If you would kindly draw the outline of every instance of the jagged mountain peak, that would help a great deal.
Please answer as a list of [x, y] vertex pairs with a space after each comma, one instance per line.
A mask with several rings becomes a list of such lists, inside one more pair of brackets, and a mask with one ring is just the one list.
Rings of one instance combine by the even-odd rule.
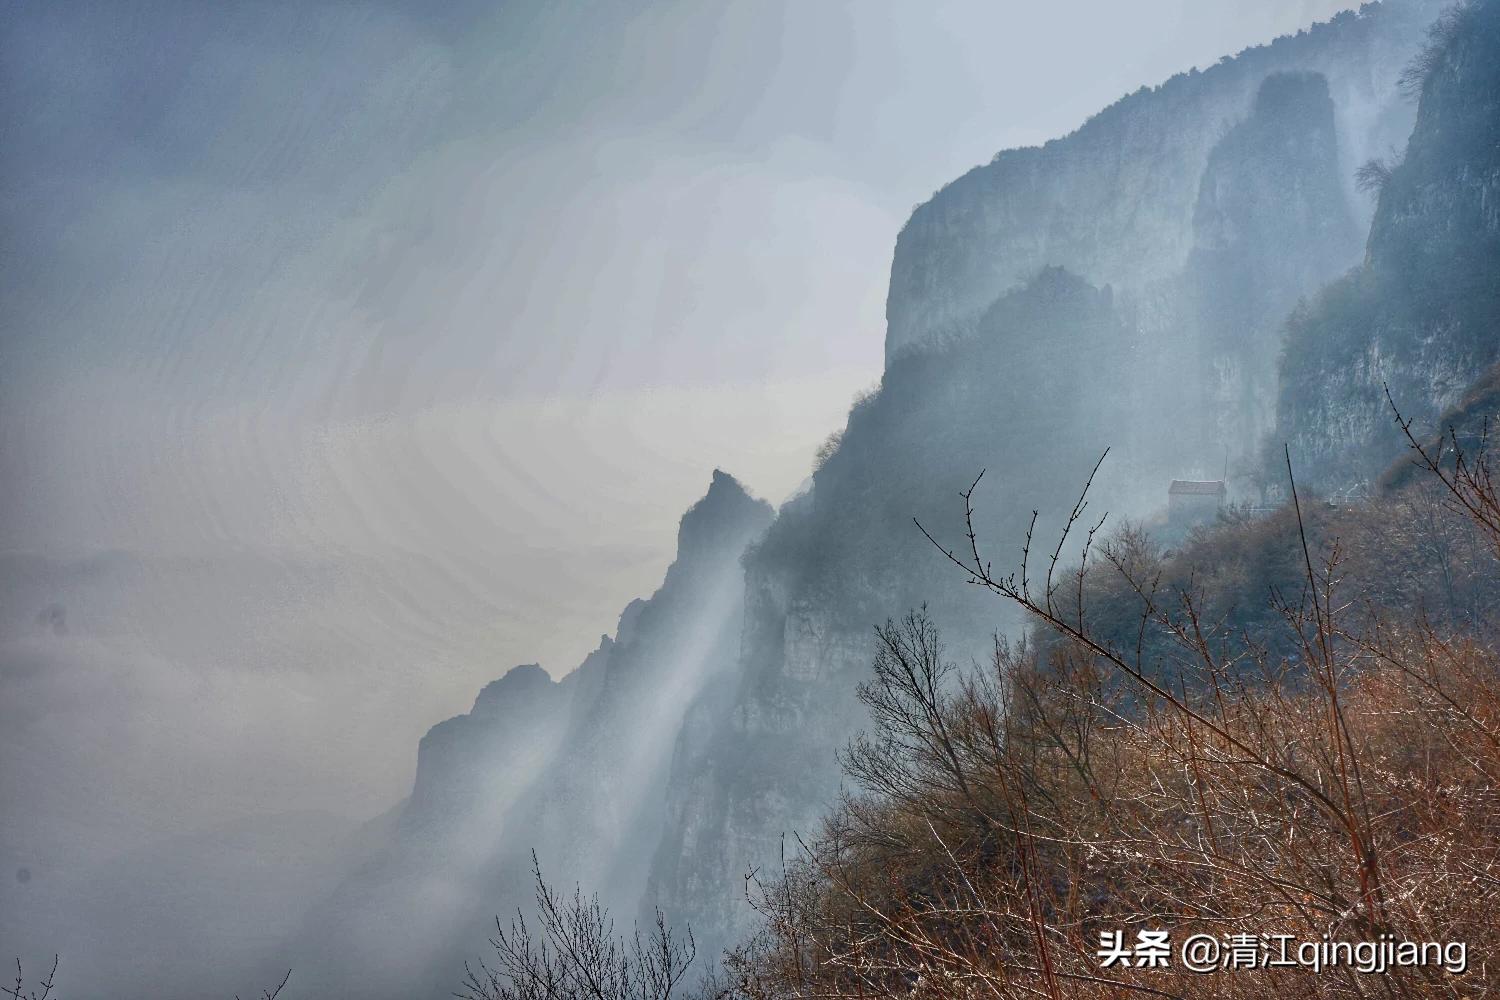
[[[406, 829], [415, 830], [385, 871], [424, 870], [434, 829], [463, 829], [443, 842], [480, 844], [480, 859], [449, 886], [460, 926], [481, 927], [494, 908], [530, 898], [525, 876], [533, 847], [547, 870], [595, 892], [620, 914], [661, 908], [711, 956], [749, 931], [742, 881], [747, 868], [775, 858], [785, 832], [814, 829], [839, 791], [838, 752], [867, 722], [855, 693], [869, 666], [872, 623], [931, 599], [946, 634], [980, 643], [1012, 623], [955, 573], [910, 524], [953, 525], [953, 495], [988, 467], [980, 528], [1002, 559], [1028, 531], [1026, 511], [1066, 511], [1103, 446], [1116, 449], [1095, 489], [1111, 511], [1146, 515], [1184, 465], [1229, 466], [1221, 439], [1250, 440], [1273, 419], [1275, 359], [1286, 308], [1359, 259], [1359, 237], [1350, 180], [1360, 157], [1408, 133], [1415, 112], [1396, 95], [1395, 78], [1421, 31], [1376, 9], [1132, 97], [1070, 138], [1004, 157], [943, 190], [902, 231], [891, 280], [889, 363], [880, 392], [855, 406], [841, 446], [817, 474], [817, 491], [775, 512], [724, 469], [713, 469], [704, 493], [681, 518], [676, 556], [659, 591], [624, 608], [616, 634], [549, 690], [538, 667], [519, 667], [481, 692], [473, 719], [450, 720], [425, 739]], [[1401, 0], [1384, 8], [1414, 19], [1432, 0]], [[480, 715], [489, 703], [507, 705], [504, 715]]]
[[500, 678], [488, 684], [479, 692], [470, 714], [491, 715], [501, 711], [503, 707], [519, 700], [530, 700], [556, 685], [550, 676], [538, 663], [515, 665]]
[[707, 492], [683, 516], [679, 525], [677, 555], [678, 561], [692, 560], [699, 551], [718, 550], [727, 545], [740, 548], [769, 524], [775, 512], [767, 502], [753, 497], [733, 475], [715, 468]]
[[742, 501], [754, 501], [754, 498], [737, 477], [719, 468], [714, 468], [707, 492], [689, 512], [703, 505], [738, 503]]

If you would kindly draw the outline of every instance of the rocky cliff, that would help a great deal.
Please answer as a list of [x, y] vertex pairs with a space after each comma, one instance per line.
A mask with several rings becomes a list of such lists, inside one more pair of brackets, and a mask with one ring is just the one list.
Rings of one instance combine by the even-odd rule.
[[496, 913], [512, 913], [531, 899], [531, 853], [558, 884], [583, 883], [618, 911], [631, 912], [643, 896], [652, 855], [662, 836], [668, 761], [689, 703], [736, 660], [745, 599], [740, 553], [772, 520], [771, 506], [750, 496], [731, 475], [715, 470], [707, 494], [682, 517], [675, 558], [658, 592], [625, 608], [614, 636], [602, 636], [598, 649], [558, 682], [536, 665], [518, 666], [482, 690], [469, 713], [435, 725], [420, 743], [413, 792], [390, 819], [376, 849], [310, 917], [299, 940], [311, 944], [296, 965], [304, 988], [373, 997], [449, 996], [465, 960], [480, 956]]
[[1306, 482], [1326, 491], [1364, 491], [1403, 447], [1384, 390], [1423, 433], [1431, 431], [1442, 411], [1458, 403], [1479, 372], [1500, 359], [1500, 104], [1500, 4], [1475, 3], [1443, 18], [1419, 62], [1419, 113], [1409, 142], [1398, 162], [1372, 163], [1363, 174], [1380, 191], [1364, 264], [1327, 289], [1291, 321], [1282, 361], [1276, 442], [1286, 441]]
[[[1065, 138], [1040, 148], [1007, 152], [948, 186], [915, 212], [896, 244], [888, 307], [887, 368], [878, 391], [854, 404], [839, 445], [776, 518], [723, 475], [683, 521], [678, 557], [658, 594], [627, 609], [618, 629], [580, 669], [555, 684], [524, 668], [491, 692], [521, 706], [510, 714], [487, 707], [436, 728], [423, 745], [417, 785], [399, 821], [399, 842], [350, 884], [367, 910], [410, 914], [391, 903], [369, 904], [370, 887], [416, 879], [450, 918], [482, 930], [487, 915], [524, 900], [531, 849], [564, 884], [578, 880], [630, 914], [657, 905], [695, 929], [702, 952], [730, 945], [752, 924], [742, 879], [748, 868], [776, 864], [786, 834], [811, 833], [840, 789], [837, 752], [864, 722], [854, 691], [867, 672], [874, 624], [927, 601], [957, 660], [984, 655], [991, 634], [1016, 624], [961, 578], [911, 522], [915, 515], [943, 545], [964, 545], [957, 493], [986, 468], [977, 523], [999, 566], [1016, 558], [1033, 510], [1043, 539], [1058, 526], [1101, 450], [1112, 447], [1090, 511], [1146, 517], [1163, 504], [1169, 478], [1216, 478], [1227, 469], [1237, 498], [1259, 495], [1265, 435], [1295, 418], [1300, 448], [1347, 410], [1296, 409], [1276, 375], [1286, 314], [1358, 261], [1372, 202], [1353, 188], [1356, 167], [1375, 152], [1405, 142], [1416, 115], [1397, 83], [1436, 8], [1425, 0], [1392, 0], [1129, 96]], [[1428, 82], [1413, 148], [1380, 199], [1365, 271], [1386, 268], [1384, 247], [1428, 240], [1457, 206], [1477, 205], [1480, 234], [1494, 230], [1493, 147], [1453, 136], [1462, 115], [1494, 115], [1490, 63], [1477, 54], [1454, 62], [1454, 85]], [[455, 884], [419, 874], [452, 828], [479, 854]], [[454, 931], [424, 977], [432, 984], [480, 944]], [[1468, 150], [1422, 167], [1424, 129]], [[1350, 356], [1329, 352], [1325, 374]]]
[[[1264, 78], [1276, 72], [1311, 71], [1326, 77], [1336, 110], [1338, 141], [1346, 161], [1355, 164], [1404, 142], [1412, 123], [1410, 107], [1399, 98], [1396, 82], [1424, 28], [1443, 6], [1435, 1], [1371, 4], [1312, 28], [1132, 94], [1093, 117], [1074, 133], [1039, 147], [1005, 151], [944, 187], [915, 211], [897, 241], [887, 307], [887, 356], [964, 331], [999, 295], [1048, 265], [1065, 267], [1097, 283], [1133, 295], [1182, 270], [1194, 245], [1194, 216], [1208, 159], [1224, 131], [1245, 117]], [[1352, 204], [1358, 204], [1350, 176], [1343, 185]]]
[[1139, 518], [1161, 506], [1171, 477], [1218, 478], [1227, 465], [1237, 498], [1258, 494], [1258, 446], [1274, 425], [1277, 359], [1286, 312], [1358, 260], [1363, 209], [1351, 188], [1358, 155], [1409, 130], [1412, 112], [1397, 92], [1398, 68], [1416, 51], [1430, 7], [1414, 4], [1369, 9], [1127, 98], [1067, 138], [1037, 150], [1011, 151], [953, 183], [916, 211], [898, 241], [891, 277], [887, 369], [878, 393], [855, 405], [838, 448], [748, 556], [745, 635], [731, 685], [695, 705], [674, 762], [668, 830], [653, 872], [654, 899], [716, 945], [731, 942], [749, 926], [741, 878], [749, 867], [776, 863], [784, 834], [811, 833], [839, 788], [836, 753], [863, 722], [854, 689], [867, 674], [873, 624], [928, 601], [957, 660], [984, 655], [987, 636], [1012, 625], [1004, 609], [981, 599], [911, 524], [914, 515], [945, 545], [962, 546], [958, 492], [986, 468], [977, 524], [1000, 562], [1017, 559], [1031, 511], [1040, 511], [1039, 537], [1049, 538], [1104, 447], [1114, 450], [1095, 488], [1095, 506]]

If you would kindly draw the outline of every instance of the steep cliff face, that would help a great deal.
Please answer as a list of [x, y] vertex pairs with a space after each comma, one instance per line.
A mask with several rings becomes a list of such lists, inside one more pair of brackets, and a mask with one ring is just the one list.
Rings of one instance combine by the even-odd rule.
[[363, 855], [353, 859], [352, 871], [305, 919], [301, 932], [294, 937], [292, 959], [308, 989], [333, 993], [361, 992], [369, 996], [424, 995], [417, 987], [435, 954], [451, 958], [453, 942], [469, 937], [467, 901], [480, 884], [474, 875], [486, 867], [497, 843], [525, 828], [519, 806], [558, 747], [575, 683], [557, 684], [536, 664], [515, 667], [481, 691], [470, 712], [435, 725], [420, 742], [413, 792], [395, 811], [370, 823], [361, 838]]
[[[1327, 78], [1336, 110], [1338, 140], [1347, 162], [1356, 164], [1404, 141], [1411, 126], [1410, 108], [1397, 96], [1397, 77], [1442, 4], [1436, 0], [1372, 4], [1315, 27], [1128, 96], [1097, 115], [1072, 134], [1039, 147], [1006, 151], [950, 184], [916, 210], [897, 240], [887, 307], [887, 356], [965, 331], [992, 301], [1045, 266], [1061, 266], [1121, 295], [1135, 295], [1182, 271], [1194, 244], [1194, 212], [1209, 156], [1227, 126], [1244, 119], [1264, 78], [1280, 71], [1313, 71]], [[1357, 205], [1351, 183], [1346, 179], [1347, 196]]]
[[[722, 475], [683, 521], [677, 559], [658, 594], [627, 609], [617, 630], [582, 667], [554, 686], [523, 670], [508, 689], [539, 728], [506, 714], [475, 713], [437, 728], [424, 744], [418, 780], [390, 856], [354, 880], [360, 891], [423, 871], [428, 829], [461, 825], [480, 854], [464, 885], [430, 890], [454, 925], [482, 931], [487, 915], [524, 899], [532, 847], [546, 870], [599, 891], [618, 913], [655, 904], [694, 928], [702, 954], [732, 944], [751, 923], [741, 877], [751, 867], [776, 864], [784, 834], [812, 832], [839, 789], [837, 752], [865, 721], [855, 690], [867, 674], [874, 624], [927, 601], [957, 660], [984, 656], [991, 632], [1016, 623], [961, 576], [911, 522], [915, 515], [943, 546], [965, 546], [957, 493], [987, 468], [976, 523], [998, 566], [1017, 557], [1033, 511], [1040, 512], [1036, 538], [1051, 538], [1102, 449], [1114, 449], [1095, 486], [1093, 510], [1140, 517], [1161, 506], [1169, 478], [1259, 472], [1258, 446], [1279, 412], [1275, 365], [1287, 311], [1358, 260], [1364, 208], [1350, 185], [1356, 164], [1406, 138], [1415, 111], [1397, 95], [1397, 74], [1416, 48], [1436, 3], [1393, 0], [1128, 97], [1062, 141], [1005, 153], [945, 188], [914, 214], [897, 244], [888, 307], [887, 369], [878, 392], [854, 404], [840, 445], [777, 519]], [[1454, 195], [1428, 171], [1389, 186], [1374, 225], [1395, 230]], [[474, 769], [498, 758], [525, 761], [523, 748], [540, 749], [540, 764], [494, 764], [502, 816], [466, 812], [465, 802], [489, 788]], [[423, 975], [429, 985], [482, 943], [455, 931]], [[1481, 229], [1493, 230], [1495, 192], [1482, 177], [1461, 196], [1484, 207]], [[1232, 488], [1245, 497], [1255, 484], [1234, 479]], [[1472, 56], [1463, 73], [1484, 77]]]
[[[1344, 194], [1344, 180], [1353, 170], [1339, 155], [1335, 107], [1324, 75], [1302, 72], [1273, 74], [1263, 81], [1247, 118], [1233, 126], [1211, 150], [1199, 188], [1193, 219], [1193, 246], [1173, 297], [1180, 315], [1166, 331], [1143, 330], [1143, 338], [1156, 346], [1149, 369], [1132, 376], [1154, 385], [1153, 374], [1175, 370], [1185, 377], [1161, 381], [1160, 388], [1186, 418], [1173, 429], [1177, 456], [1196, 464], [1197, 477], [1218, 478], [1226, 467], [1240, 496], [1251, 486], [1240, 477], [1255, 466], [1256, 447], [1274, 425], [1277, 359], [1284, 320], [1299, 299], [1320, 287], [1358, 257], [1362, 237]], [[1153, 410], [1148, 404], [1138, 411], [1149, 419]]]
[[414, 788], [370, 857], [311, 918], [301, 938], [315, 946], [296, 966], [305, 987], [372, 997], [448, 996], [464, 960], [481, 955], [495, 914], [511, 912], [531, 899], [531, 852], [559, 885], [577, 881], [599, 894], [617, 912], [630, 913], [642, 898], [653, 852], [661, 839], [668, 760], [690, 701], [736, 661], [745, 596], [740, 553], [773, 519], [770, 506], [749, 496], [733, 477], [716, 470], [706, 495], [681, 518], [676, 557], [656, 594], [627, 606], [614, 637], [606, 636], [583, 664], [556, 683], [538, 665], [518, 666], [482, 690], [470, 712], [434, 726], [420, 744]]
[[1328, 289], [1291, 321], [1282, 364], [1276, 442], [1288, 441], [1298, 468], [1309, 484], [1331, 491], [1365, 488], [1403, 448], [1384, 392], [1387, 385], [1401, 410], [1426, 433], [1445, 409], [1456, 404], [1479, 372], [1500, 359], [1500, 115], [1500, 3], [1482, 2], [1468, 5], [1440, 23], [1420, 64], [1428, 70], [1421, 85], [1417, 122], [1400, 164], [1371, 172], [1381, 188], [1364, 264]]
[[420, 742], [414, 787], [399, 820], [402, 839], [434, 849], [474, 843], [480, 830], [496, 828], [518, 795], [527, 787], [526, 779], [554, 752], [566, 703], [565, 692], [538, 664], [518, 666], [482, 689], [469, 713], [435, 725]]
[[[652, 901], [692, 926], [701, 944], [717, 949], [734, 943], [749, 923], [742, 877], [751, 866], [776, 865], [784, 834], [790, 855], [798, 850], [793, 834], [816, 835], [820, 818], [839, 793], [838, 751], [866, 722], [855, 692], [868, 673], [875, 624], [926, 601], [953, 640], [954, 657], [983, 656], [992, 631], [1011, 624], [1007, 612], [964, 583], [911, 522], [914, 514], [954, 544], [955, 494], [987, 464], [1006, 505], [982, 505], [981, 522], [991, 539], [1018, 540], [1030, 509], [1056, 510], [1087, 474], [1086, 428], [1120, 418], [1130, 404], [1129, 386], [1089, 395], [1077, 392], [1074, 357], [1089, 357], [1106, 371], [1128, 354], [1134, 342], [1113, 308], [1111, 295], [1055, 268], [1003, 299], [979, 323], [982, 335], [939, 351], [905, 357], [890, 366], [879, 393], [855, 407], [838, 451], [816, 472], [811, 492], [785, 506], [766, 536], [747, 553], [745, 626], [735, 671], [693, 706], [673, 762], [666, 831], [653, 868]], [[1006, 406], [1018, 391], [1029, 395], [1026, 407]], [[1012, 478], [1006, 469], [1034, 470]]]
[[681, 520], [677, 557], [658, 592], [628, 614], [602, 669], [598, 691], [576, 709], [562, 747], [535, 799], [533, 842], [543, 866], [589, 885], [620, 910], [630, 912], [643, 896], [651, 858], [663, 834], [668, 764], [688, 707], [704, 688], [734, 666], [740, 643], [745, 593], [740, 554], [771, 523], [773, 512], [767, 503], [750, 498], [732, 477], [716, 471], [709, 491]]
[[[957, 492], [987, 468], [976, 524], [998, 562], [1017, 559], [1032, 511], [1040, 511], [1037, 537], [1050, 539], [1103, 448], [1113, 452], [1094, 488], [1094, 506], [1121, 516], [1144, 516], [1163, 503], [1168, 479], [1258, 473], [1259, 443], [1274, 422], [1276, 360], [1286, 311], [1359, 259], [1360, 225], [1350, 183], [1359, 151], [1394, 139], [1412, 120], [1397, 94], [1398, 68], [1417, 47], [1428, 6], [1371, 9], [1127, 98], [1064, 141], [1003, 155], [949, 186], [916, 212], [898, 242], [890, 287], [887, 371], [877, 394], [856, 404], [837, 450], [747, 557], [748, 603], [739, 663], [731, 680], [695, 704], [674, 761], [667, 832], [653, 869], [653, 900], [715, 946], [731, 943], [750, 925], [741, 878], [750, 867], [775, 864], [784, 835], [813, 833], [838, 787], [837, 752], [864, 723], [855, 692], [873, 652], [871, 625], [928, 601], [957, 661], [984, 654], [989, 634], [1012, 625], [1005, 609], [983, 598], [910, 523], [916, 515], [944, 546], [965, 547]], [[1235, 493], [1246, 498], [1257, 484], [1234, 480]]]

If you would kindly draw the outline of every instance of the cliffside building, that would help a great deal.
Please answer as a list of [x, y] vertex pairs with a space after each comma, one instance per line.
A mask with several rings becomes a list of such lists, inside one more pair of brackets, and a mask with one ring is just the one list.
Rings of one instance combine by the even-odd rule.
[[1227, 489], [1224, 481], [1172, 480], [1168, 493], [1168, 522], [1172, 531], [1184, 531], [1198, 524], [1211, 523], [1226, 503]]

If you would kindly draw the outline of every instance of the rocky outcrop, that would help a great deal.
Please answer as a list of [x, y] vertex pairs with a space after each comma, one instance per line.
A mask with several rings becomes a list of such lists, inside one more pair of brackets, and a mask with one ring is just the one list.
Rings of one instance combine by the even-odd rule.
[[383, 997], [449, 996], [464, 961], [483, 954], [494, 917], [530, 903], [532, 851], [555, 884], [589, 886], [617, 913], [629, 915], [642, 898], [653, 852], [662, 838], [668, 761], [689, 704], [736, 662], [745, 599], [740, 553], [773, 519], [770, 506], [749, 496], [732, 476], [715, 470], [707, 493], [681, 519], [676, 557], [656, 594], [627, 606], [615, 631], [578, 667], [555, 683], [538, 665], [517, 666], [482, 690], [469, 713], [435, 725], [420, 743], [414, 788], [369, 858], [309, 919], [299, 941], [316, 949], [296, 964], [304, 988], [339, 995]]
[[[1005, 609], [968, 585], [910, 522], [917, 516], [945, 546], [964, 547], [957, 493], [986, 468], [977, 524], [999, 565], [1017, 558], [1032, 511], [1040, 512], [1038, 537], [1051, 539], [1101, 450], [1112, 447], [1089, 510], [1139, 517], [1162, 505], [1171, 478], [1218, 478], [1226, 461], [1240, 472], [1258, 472], [1259, 441], [1274, 422], [1276, 361], [1286, 311], [1359, 259], [1352, 153], [1411, 124], [1395, 88], [1399, 66], [1416, 47], [1426, 6], [1413, 4], [1367, 10], [1126, 99], [1063, 141], [1003, 155], [944, 189], [915, 212], [898, 243], [891, 281], [887, 367], [879, 392], [855, 405], [838, 448], [747, 557], [747, 611], [739, 662], [730, 680], [695, 703], [674, 759], [666, 837], [657, 853], [651, 898], [713, 945], [730, 944], [751, 925], [741, 877], [751, 868], [776, 864], [784, 836], [816, 834], [827, 805], [839, 793], [838, 751], [864, 724], [855, 689], [867, 675], [874, 624], [928, 602], [958, 661], [985, 656], [989, 636], [1014, 624]], [[1241, 499], [1257, 484], [1233, 482]]]
[[1288, 442], [1300, 475], [1311, 486], [1333, 492], [1365, 489], [1403, 448], [1386, 396], [1386, 388], [1420, 433], [1429, 433], [1444, 410], [1456, 404], [1478, 374], [1500, 359], [1500, 120], [1500, 4], [1487, 0], [1463, 7], [1441, 23], [1421, 64], [1425, 69], [1416, 126], [1399, 164], [1375, 164], [1366, 174], [1381, 188], [1363, 265], [1330, 287], [1291, 321], [1282, 364], [1275, 443]]
[[[429, 970], [403, 981], [434, 983], [474, 951], [488, 915], [525, 900], [532, 848], [547, 871], [597, 890], [618, 914], [659, 904], [673, 921], [691, 924], [704, 954], [733, 943], [751, 923], [741, 880], [747, 869], [776, 864], [786, 834], [812, 834], [840, 788], [837, 752], [865, 721], [855, 692], [868, 671], [873, 625], [927, 601], [956, 661], [985, 656], [991, 633], [1016, 624], [1007, 611], [964, 580], [911, 522], [915, 515], [943, 546], [964, 546], [957, 493], [987, 468], [976, 523], [999, 565], [1016, 557], [1034, 510], [1039, 538], [1052, 536], [1102, 449], [1115, 449], [1096, 484], [1091, 511], [1140, 516], [1162, 505], [1170, 478], [1216, 478], [1223, 464], [1254, 470], [1259, 440], [1282, 412], [1275, 375], [1284, 314], [1358, 259], [1364, 208], [1351, 184], [1355, 166], [1373, 151], [1404, 140], [1414, 118], [1395, 83], [1436, 3], [1392, 0], [1127, 97], [1066, 138], [1037, 149], [1010, 151], [952, 183], [916, 211], [897, 242], [888, 307], [887, 368], [878, 392], [855, 403], [839, 446], [777, 518], [722, 473], [681, 524], [677, 558], [658, 593], [625, 609], [618, 628], [582, 666], [555, 685], [522, 667], [464, 717], [439, 726], [424, 742], [418, 780], [390, 854], [354, 879], [348, 900], [384, 913], [371, 899], [419, 898], [475, 934], [448, 933]], [[1455, 194], [1414, 168], [1381, 199], [1375, 225], [1392, 231]], [[444, 824], [478, 832], [461, 838], [481, 853], [459, 880], [435, 881], [422, 860]], [[1494, 191], [1482, 179], [1461, 197], [1494, 208]], [[465, 803], [504, 801], [496, 817]], [[364, 995], [393, 995], [392, 978]], [[388, 942], [395, 924], [368, 932]]]
[[576, 707], [562, 746], [530, 808], [536, 822], [532, 840], [543, 866], [592, 887], [618, 911], [631, 912], [643, 897], [652, 857], [664, 831], [668, 766], [689, 705], [737, 662], [746, 593], [740, 555], [771, 524], [772, 508], [749, 497], [733, 478], [716, 470], [708, 494], [682, 517], [676, 558], [657, 593], [622, 617], [622, 629], [599, 670], [598, 691]]
[[[1168, 331], [1143, 331], [1143, 339], [1156, 345], [1149, 369], [1133, 375], [1158, 388], [1187, 419], [1177, 424], [1170, 438], [1178, 456], [1191, 466], [1174, 472], [1215, 479], [1229, 472], [1239, 498], [1260, 490], [1253, 480], [1259, 444], [1274, 426], [1277, 365], [1284, 321], [1298, 301], [1341, 273], [1359, 257], [1362, 239], [1344, 192], [1344, 181], [1353, 168], [1339, 153], [1335, 109], [1326, 78], [1317, 72], [1275, 73], [1263, 80], [1248, 117], [1227, 131], [1209, 154], [1193, 215], [1193, 246], [1172, 300], [1179, 314]], [[1184, 377], [1153, 380], [1152, 372], [1175, 371]], [[1148, 404], [1138, 412], [1149, 420], [1156, 415]]]
[[518, 795], [527, 788], [527, 778], [554, 752], [565, 704], [565, 691], [537, 664], [518, 666], [482, 689], [469, 713], [435, 725], [419, 743], [417, 769], [412, 791], [399, 820], [402, 838], [437, 851], [476, 841], [479, 829], [495, 830]]
[[[965, 332], [994, 299], [1047, 266], [1061, 266], [1121, 295], [1135, 296], [1182, 271], [1194, 246], [1194, 215], [1209, 158], [1225, 129], [1245, 118], [1264, 78], [1278, 72], [1311, 71], [1326, 77], [1335, 107], [1337, 140], [1347, 163], [1356, 164], [1406, 140], [1412, 113], [1397, 91], [1397, 77], [1420, 41], [1422, 31], [1442, 7], [1441, 0], [1394, 1], [1339, 15], [1329, 22], [1136, 92], [1096, 115], [1072, 134], [1038, 147], [1006, 151], [944, 187], [915, 211], [897, 239], [887, 308], [887, 359], [907, 349]], [[1350, 176], [1345, 173], [1346, 197], [1359, 206]]]

